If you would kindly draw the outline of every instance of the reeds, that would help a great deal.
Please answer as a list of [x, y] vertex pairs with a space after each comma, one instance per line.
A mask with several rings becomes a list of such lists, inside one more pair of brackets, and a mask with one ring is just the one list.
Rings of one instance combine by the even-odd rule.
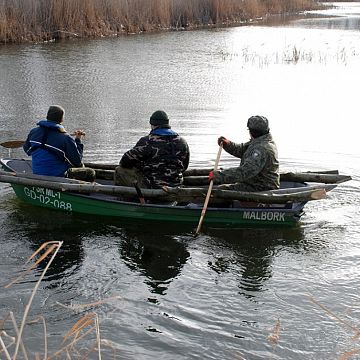
[[[89, 312], [80, 318], [65, 335], [59, 350], [50, 354], [48, 350], [47, 341], [47, 329], [45, 320], [42, 315], [37, 316], [31, 320], [27, 320], [33, 300], [43, 278], [50, 265], [61, 247], [62, 242], [52, 241], [43, 244], [33, 253], [26, 263], [28, 266], [18, 277], [5, 286], [7, 288], [12, 286], [34, 270], [40, 263], [45, 264], [44, 268], [39, 278], [34, 287], [29, 300], [26, 305], [20, 326], [16, 322], [14, 314], [10, 312], [6, 315], [4, 319], [0, 319], [0, 358], [8, 360], [16, 360], [21, 352], [23, 359], [27, 360], [30, 358], [40, 359], [40, 354], [36, 351], [31, 358], [23, 340], [23, 336], [24, 330], [27, 325], [42, 322], [44, 336], [43, 343], [44, 353], [43, 358], [48, 360], [62, 358], [72, 359], [73, 355], [77, 358], [79, 354], [76, 345], [84, 338], [95, 334], [95, 340], [92, 341], [93, 344], [87, 347], [86, 354], [81, 354], [81, 358], [86, 359], [92, 353], [96, 352], [98, 360], [101, 360], [101, 344], [114, 349], [110, 341], [100, 338], [99, 318], [97, 314], [93, 312]], [[99, 305], [114, 299], [118, 299], [118, 295], [110, 298], [105, 299], [88, 304], [73, 306], [58, 305], [74, 310], [80, 310], [84, 311], [85, 308], [92, 308]], [[13, 331], [9, 330], [5, 331], [7, 322], [11, 324]]]
[[[360, 337], [360, 329], [356, 326], [343, 319], [342, 317], [336, 314], [321, 303], [317, 300], [311, 295], [310, 294], [309, 300], [314, 304], [321, 308], [328, 316], [336, 321], [342, 326], [346, 328], [350, 331], [354, 333], [354, 335], [350, 337], [351, 342], [353, 342], [357, 341]], [[338, 359], [341, 360], [346, 360], [355, 359], [354, 355], [360, 354], [360, 349], [357, 345], [354, 349], [343, 352]], [[353, 345], [356, 346], [356, 344]]]
[[[63, 242], [47, 242], [40, 246], [40, 248], [32, 254], [30, 258], [28, 259], [27, 264], [39, 254], [40, 254], [39, 258], [25, 270], [22, 274], [5, 286], [7, 288], [11, 286], [17, 282], [34, 269], [38, 265], [42, 262], [49, 256], [51, 256], [45, 267], [42, 273], [33, 290], [30, 298], [25, 308], [23, 318], [19, 329], [16, 324], [15, 320], [11, 313], [10, 314], [14, 327], [16, 334], [14, 338], [15, 342], [15, 348], [13, 356], [10, 358], [10, 355], [8, 351], [8, 347], [2, 345], [5, 343], [1, 344], [6, 355], [8, 359], [16, 360], [20, 346], [26, 359], [27, 355], [24, 345], [22, 341], [22, 336], [27, 319], [30, 309], [33, 300], [36, 292], [39, 287], [42, 280], [46, 272], [61, 246]], [[41, 253], [43, 249], [45, 252]]]
[[74, 36], [87, 37], [107, 36], [168, 29], [175, 29], [241, 22], [274, 13], [295, 12], [316, 8], [319, 4], [314, 0], [174, 0], [25, 0], [0, 0], [0, 43], [13, 43], [43, 41]]

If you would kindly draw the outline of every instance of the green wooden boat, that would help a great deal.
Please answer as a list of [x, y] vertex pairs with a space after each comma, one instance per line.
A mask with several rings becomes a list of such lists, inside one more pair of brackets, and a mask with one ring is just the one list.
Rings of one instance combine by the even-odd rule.
[[[32, 205], [65, 212], [97, 215], [145, 222], [188, 224], [194, 226], [198, 223], [206, 194], [206, 187], [194, 187], [151, 189], [141, 189], [142, 196], [146, 199], [146, 203], [140, 203], [136, 189], [130, 187], [114, 186], [109, 179], [97, 179], [96, 183], [90, 183], [65, 178], [42, 176], [32, 174], [31, 160], [17, 159], [1, 159], [1, 165], [4, 171], [0, 171], [0, 182], [10, 183], [18, 198]], [[282, 181], [281, 189], [266, 192], [252, 193], [219, 190], [215, 188], [203, 222], [204, 225], [217, 227], [284, 226], [295, 226], [303, 214], [303, 209], [307, 201], [320, 199], [324, 197], [326, 192], [334, 188], [337, 184], [324, 184], [310, 185], [304, 182], [290, 181]], [[347, 177], [340, 181], [345, 181], [351, 179]]]

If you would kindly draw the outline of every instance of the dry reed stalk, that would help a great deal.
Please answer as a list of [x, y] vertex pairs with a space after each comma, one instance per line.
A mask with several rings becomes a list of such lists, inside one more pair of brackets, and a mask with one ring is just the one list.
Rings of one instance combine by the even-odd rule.
[[71, 343], [75, 343], [77, 338], [83, 329], [87, 327], [94, 322], [95, 313], [90, 313], [88, 314], [87, 314], [81, 318], [76, 322], [65, 336], [63, 340], [63, 344], [64, 343], [66, 342], [68, 338], [73, 337], [74, 339]]
[[[54, 242], [50, 241], [45, 243], [41, 245], [39, 249], [32, 254], [28, 260], [27, 263], [37, 255], [40, 251], [48, 246], [50, 246], [48, 250], [46, 250], [44, 254], [40, 256], [40, 258], [34, 264], [38, 264], [44, 260], [48, 255], [52, 254], [44, 269], [39, 278], [33, 289], [32, 293], [28, 302], [25, 307], [24, 315], [23, 316], [19, 331], [17, 331], [17, 327], [16, 325], [17, 339], [14, 354], [12, 359], [16, 360], [18, 353], [19, 348], [22, 341], [22, 336], [28, 314], [30, 310], [31, 305], [35, 295], [45, 274], [56, 255], [60, 248], [63, 242], [56, 241]], [[14, 283], [13, 280], [7, 287]], [[29, 272], [26, 271], [22, 274], [24, 275]], [[30, 266], [31, 269], [35, 266]], [[17, 281], [21, 276], [16, 279]]]
[[0, 319], [0, 331], [4, 331], [4, 327], [5, 323], [7, 320], [9, 316], [9, 314], [7, 314], [4, 319]]
[[[19, 331], [15, 317], [13, 313], [14, 312], [10, 312], [10, 317], [15, 331], [17, 336], [15, 339], [15, 342], [19, 337]], [[26, 350], [23, 342], [21, 338], [20, 339], [20, 346], [24, 356], [25, 360], [28, 360], [28, 358]]]
[[38, 323], [41, 319], [44, 331], [44, 359], [47, 359], [48, 350], [47, 339], [47, 328], [45, 318], [41, 315], [39, 315], [39, 316], [31, 321], [27, 322], [27, 324], [29, 324]]
[[98, 351], [98, 359], [101, 360], [101, 345], [100, 332], [99, 325], [98, 316], [95, 312], [94, 315], [94, 322], [95, 326], [94, 326], [96, 333], [96, 343], [86, 352], [82, 358], [83, 360], [88, 359], [89, 355], [94, 351], [97, 349]]
[[0, 338], [4, 337], [5, 338], [9, 339], [11, 342], [9, 346], [15, 343], [15, 337], [8, 335], [6, 331], [2, 330], [0, 333]]
[[95, 318], [96, 336], [98, 352], [98, 356], [99, 360], [101, 360], [101, 339], [100, 334], [99, 321], [98, 316], [99, 315], [95, 314], [96, 317]]
[[101, 339], [101, 344], [104, 346], [111, 348], [113, 351], [113, 358], [115, 359], [116, 352], [114, 344], [110, 341], [106, 339]]
[[[7, 285], [7, 288], [25, 276], [30, 270], [34, 268], [34, 264], [37, 265], [44, 261], [51, 255], [43, 271], [32, 292], [30, 299], [26, 305], [21, 324], [19, 329], [13, 313], [11, 311], [0, 323], [0, 355], [3, 353], [7, 360], [16, 360], [20, 347], [25, 360], [29, 360], [25, 347], [22, 340], [22, 336], [25, 325], [37, 323], [42, 320], [44, 331], [44, 359], [50, 359], [55, 358], [64, 353], [66, 358], [70, 359], [73, 352], [77, 357], [80, 355], [74, 347], [80, 340], [95, 330], [96, 336], [96, 340], [93, 346], [88, 347], [87, 354], [82, 358], [86, 359], [95, 350], [97, 350], [98, 359], [101, 360], [101, 344], [112, 347], [114, 351], [115, 358], [115, 348], [106, 340], [101, 338], [100, 334], [99, 319], [97, 313], [91, 313], [87, 314], [77, 321], [64, 337], [63, 343], [72, 338], [70, 342], [61, 349], [50, 356], [48, 355], [47, 332], [46, 323], [44, 317], [40, 316], [30, 321], [26, 321], [34, 296], [45, 274], [60, 248], [63, 242], [51, 242], [51, 241], [41, 245], [29, 258], [26, 262], [26, 265], [31, 261], [35, 262], [27, 268], [23, 273]], [[81, 305], [77, 308], [93, 307], [102, 304], [111, 300], [119, 298], [119, 296], [114, 296], [93, 303]], [[5, 322], [11, 320], [16, 336], [11, 338], [3, 329]], [[15, 349], [13, 357], [8, 349], [15, 344]], [[11, 339], [10, 343], [6, 345], [3, 338]], [[34, 359], [40, 359], [40, 354], [35, 352]], [[38, 259], [34, 260], [37, 255]]]
[[343, 354], [339, 359], [340, 360], [346, 360], [352, 357], [353, 355], [358, 354], [360, 353], [360, 349], [353, 349], [355, 350], [348, 351]]
[[280, 319], [277, 319], [277, 321], [273, 329], [271, 334], [266, 339], [274, 345], [278, 345], [277, 344], [279, 340], [279, 335], [281, 327]]
[[[53, 244], [33, 265], [28, 268], [21, 274], [16, 278], [6, 285], [5, 284], [5, 288], [9, 288], [10, 287], [24, 277], [24, 276], [30, 272], [41, 262], [55, 249], [57, 245]], [[50, 243], [45, 243], [40, 246], [40, 248], [35, 251], [29, 258], [26, 262], [25, 264], [29, 263], [39, 252], [40, 251]]]
[[119, 296], [112, 296], [114, 297], [110, 297], [94, 302], [85, 304], [71, 305], [66, 305], [59, 302], [56, 302], [56, 304], [64, 308], [70, 309], [73, 310], [77, 310], [86, 308], [95, 307], [100, 305], [111, 301], [117, 299], [121, 299], [121, 297]]
[[311, 296], [310, 297], [310, 301], [317, 305], [321, 308], [329, 315], [334, 318], [339, 322], [347, 327], [356, 333], [354, 337], [353, 337], [354, 339], [359, 335], [360, 331], [358, 328], [350, 324], [345, 321], [328, 309], [326, 307], [316, 300]]
[[[9, 320], [13, 323], [12, 324], [17, 336], [16, 337], [9, 336], [5, 331], [2, 331], [0, 334], [0, 339], [3, 335], [4, 336], [12, 341], [7, 345], [5, 350], [5, 347], [4, 349], [5, 351], [13, 345], [16, 344], [17, 337], [18, 337], [19, 331], [13, 312], [9, 312], [6, 316], [3, 322], [4, 323]], [[22, 341], [21, 340], [20, 345], [25, 360], [28, 360], [28, 356], [24, 345]], [[1, 354], [1, 350], [0, 352]]]
[[234, 354], [236, 359], [241, 360], [247, 360], [241, 355], [242, 354], [236, 353]]
[[8, 351], [7, 352], [7, 348], [3, 341], [1, 335], [0, 337], [0, 344], [4, 352], [7, 359], [10, 360], [11, 360], [11, 357]]
[[89, 329], [85, 332], [77, 337], [75, 341], [73, 341], [69, 344], [65, 345], [64, 347], [52, 354], [48, 356], [47, 360], [49, 360], [53, 359], [57, 357], [62, 353], [64, 352], [68, 352], [75, 344], [76, 343], [88, 335], [95, 330], [96, 330], [96, 326], [93, 326], [93, 327]]

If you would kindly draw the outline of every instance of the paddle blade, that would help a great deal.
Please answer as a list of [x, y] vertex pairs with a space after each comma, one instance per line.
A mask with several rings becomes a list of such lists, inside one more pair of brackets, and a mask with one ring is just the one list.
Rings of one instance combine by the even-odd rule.
[[11, 140], [13, 141], [8, 141], [0, 143], [0, 145], [4, 147], [9, 149], [18, 148], [22, 147], [25, 142], [26, 141], [20, 140]]
[[326, 198], [326, 193], [325, 189], [319, 189], [315, 191], [311, 194], [311, 199], [316, 200], [318, 200]]

